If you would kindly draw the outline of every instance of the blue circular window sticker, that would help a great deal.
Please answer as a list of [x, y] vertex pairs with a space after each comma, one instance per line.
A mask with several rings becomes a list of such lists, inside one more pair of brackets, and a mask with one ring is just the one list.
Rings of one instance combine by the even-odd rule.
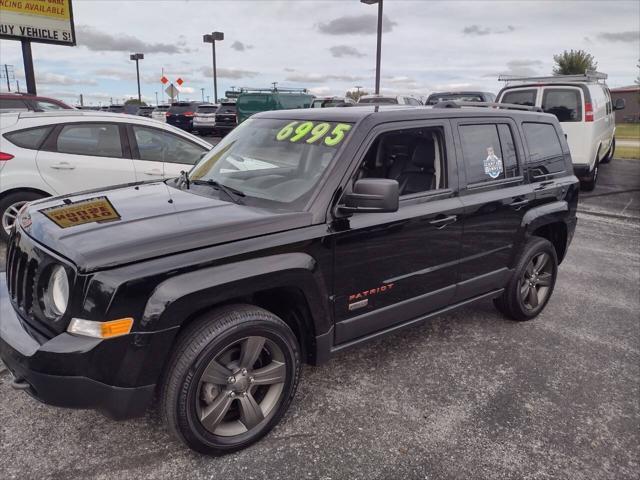
[[498, 178], [502, 173], [503, 171], [503, 164], [501, 159], [495, 155], [493, 147], [487, 147], [487, 156], [484, 162], [484, 173], [494, 179]]

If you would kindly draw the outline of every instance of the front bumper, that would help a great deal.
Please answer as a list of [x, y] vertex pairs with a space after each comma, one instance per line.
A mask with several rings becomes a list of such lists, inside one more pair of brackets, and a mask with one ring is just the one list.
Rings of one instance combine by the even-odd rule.
[[[33, 397], [47, 404], [70, 408], [95, 409], [114, 419], [122, 419], [143, 415], [154, 396], [157, 374], [149, 376], [149, 371], [159, 371], [151, 365], [162, 361], [176, 333], [172, 330], [150, 334], [132, 334], [108, 340], [85, 337], [62, 333], [49, 340], [44, 340], [31, 332], [28, 325], [12, 307], [8, 298], [5, 277], [0, 275], [0, 357], [14, 377], [13, 388], [23, 389]], [[164, 355], [156, 355], [161, 351]]]

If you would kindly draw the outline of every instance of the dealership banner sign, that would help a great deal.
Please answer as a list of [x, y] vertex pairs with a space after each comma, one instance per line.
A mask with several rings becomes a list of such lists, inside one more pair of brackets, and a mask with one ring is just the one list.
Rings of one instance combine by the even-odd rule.
[[76, 45], [71, 0], [0, 0], [0, 38], [66, 45]]

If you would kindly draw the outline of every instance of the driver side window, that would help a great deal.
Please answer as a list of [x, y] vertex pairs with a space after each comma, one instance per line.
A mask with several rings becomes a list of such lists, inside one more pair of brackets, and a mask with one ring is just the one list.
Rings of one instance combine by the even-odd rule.
[[447, 188], [445, 161], [444, 134], [442, 129], [438, 127], [421, 128], [391, 131], [379, 135], [371, 145], [355, 175], [355, 180], [366, 178], [383, 178], [396, 180], [399, 185], [400, 197]]
[[157, 129], [138, 126], [132, 126], [139, 154], [138, 158], [142, 160], [177, 163], [192, 165], [196, 163], [207, 150], [200, 146], [178, 137], [177, 135]]

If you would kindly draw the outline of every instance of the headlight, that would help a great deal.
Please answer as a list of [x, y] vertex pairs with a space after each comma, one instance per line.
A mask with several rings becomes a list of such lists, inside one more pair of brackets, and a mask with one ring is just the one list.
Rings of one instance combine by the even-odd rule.
[[59, 317], [63, 315], [67, 309], [69, 296], [69, 284], [67, 275], [65, 269], [61, 266], [57, 265], [51, 272], [48, 284], [44, 293], [44, 302], [46, 310], [52, 316]]

